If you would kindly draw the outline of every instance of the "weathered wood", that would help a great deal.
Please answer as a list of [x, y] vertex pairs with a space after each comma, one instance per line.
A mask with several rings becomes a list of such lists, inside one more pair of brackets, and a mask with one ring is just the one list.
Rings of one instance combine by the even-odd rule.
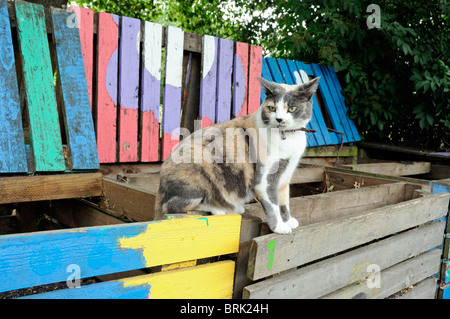
[[172, 150], [178, 143], [180, 139], [180, 132], [178, 130], [180, 126], [181, 105], [182, 91], [181, 93], [182, 81], [183, 45], [184, 37], [184, 30], [175, 27], [169, 26], [167, 30], [166, 43], [165, 74], [165, 81], [163, 101], [162, 136], [162, 160], [165, 160], [170, 154]]
[[245, 298], [257, 299], [318, 298], [362, 279], [372, 274], [368, 265], [377, 265], [382, 271], [413, 256], [418, 255], [441, 244], [445, 222], [432, 223], [409, 231], [351, 251], [338, 256], [327, 259], [271, 278], [246, 287], [243, 294]]
[[159, 131], [160, 127], [159, 120], [160, 103], [161, 77], [161, 62], [162, 54], [161, 50], [163, 29], [162, 25], [144, 21], [143, 46], [141, 74], [141, 104], [140, 108], [141, 114], [141, 162], [154, 162], [159, 160]]
[[392, 296], [388, 299], [434, 299], [436, 294], [437, 285], [437, 278], [430, 277], [430, 278], [425, 279], [418, 283], [413, 286], [411, 290], [409, 286], [407, 291], [397, 295]]
[[236, 42], [235, 45], [234, 63], [233, 78], [233, 113], [234, 117], [237, 117], [248, 114], [248, 76], [249, 54], [249, 44], [241, 42]]
[[57, 108], [55, 91], [53, 83], [53, 75], [49, 47], [44, 18], [44, 9], [42, 5], [37, 5], [21, 1], [15, 3], [15, 7], [17, 22], [17, 27], [22, 64], [23, 76], [26, 93], [28, 109], [28, 117], [30, 125], [32, 150], [35, 168], [39, 172], [44, 172], [65, 171], [65, 166]]
[[71, 198], [77, 198], [99, 196], [102, 194], [102, 177], [101, 173], [81, 173], [79, 174], [47, 175], [39, 176], [8, 177], [0, 178], [0, 204], [58, 199]]
[[200, 89], [199, 112], [199, 116], [202, 122], [202, 127], [206, 127], [215, 123], [216, 111], [215, 107], [216, 103], [217, 75], [218, 43], [218, 38], [208, 35], [203, 36], [202, 67]]
[[[226, 254], [234, 253], [238, 251], [241, 215], [227, 215], [179, 219], [154, 222], [138, 223], [70, 229], [65, 230], [1, 236], [0, 241], [2, 252], [0, 259], [3, 275], [0, 279], [0, 292], [67, 280], [67, 266], [74, 264], [80, 266], [80, 274], [82, 278], [124, 271], [151, 267], [171, 263]], [[18, 249], [21, 253], [17, 254]]]
[[117, 92], [118, 78], [118, 44], [119, 18], [117, 15], [99, 12], [98, 17], [97, 56], [97, 70], [96, 81], [97, 85], [96, 104], [96, 122], [97, 144], [100, 163], [112, 163], [116, 162], [117, 108], [117, 100], [118, 96]]
[[[370, 210], [366, 212], [300, 227], [294, 230], [292, 234], [286, 235], [271, 234], [255, 238], [251, 247], [248, 271], [248, 277], [254, 280], [272, 275], [281, 271], [287, 270], [350, 248], [404, 230], [408, 229], [439, 218], [446, 215], [450, 194], [445, 193], [407, 201], [396, 204]], [[274, 247], [270, 247], [269, 243], [276, 243]], [[268, 259], [270, 250], [272, 258]]]
[[343, 165], [342, 167], [351, 169], [354, 171], [395, 176], [405, 176], [412, 175], [425, 174], [430, 172], [430, 162], [416, 162], [406, 163], [392, 162], [390, 163], [373, 163], [361, 164]]
[[90, 105], [81, 45], [78, 30], [75, 28], [70, 28], [67, 23], [71, 15], [67, 10], [52, 9], [53, 34], [56, 50], [58, 71], [63, 103], [63, 113], [65, 121], [65, 125], [68, 149], [69, 167], [70, 170], [97, 170], [100, 168], [96, 143], [96, 139]]
[[0, 55], [2, 58], [0, 65], [0, 173], [25, 173], [28, 169], [25, 148], [25, 144], [22, 123], [22, 119], [16, 73], [16, 67], [14, 57], [14, 52], [10, 24], [6, 0], [0, 0]]
[[158, 273], [126, 278], [119, 280], [106, 282], [84, 286], [77, 289], [67, 289], [24, 297], [24, 299], [97, 299], [108, 299], [112, 298], [129, 299], [231, 299], [233, 288], [234, 261], [222, 261], [198, 266]]
[[373, 287], [369, 285], [364, 281], [349, 286], [322, 297], [324, 299], [351, 299], [355, 298], [364, 299], [379, 299], [388, 297], [399, 291], [417, 283], [435, 274], [439, 271], [441, 250], [436, 249], [398, 264], [382, 271], [380, 279], [380, 287]]
[[217, 71], [217, 83], [216, 106], [216, 123], [224, 122], [231, 119], [231, 95], [232, 91], [231, 87], [232, 83], [233, 59], [233, 41], [225, 39], [219, 39], [218, 51], [219, 51]]
[[261, 101], [261, 86], [259, 80], [256, 78], [261, 76], [262, 68], [262, 47], [258, 46], [251, 45], [249, 55], [249, 70], [248, 99], [248, 115], [254, 112], [260, 107]]
[[118, 138], [119, 162], [134, 162], [138, 161], [138, 120], [139, 92], [140, 88], [139, 84], [140, 70], [140, 44], [141, 20], [127, 17], [121, 17], [119, 53], [119, 73], [118, 104], [120, 108], [119, 115], [119, 134]]

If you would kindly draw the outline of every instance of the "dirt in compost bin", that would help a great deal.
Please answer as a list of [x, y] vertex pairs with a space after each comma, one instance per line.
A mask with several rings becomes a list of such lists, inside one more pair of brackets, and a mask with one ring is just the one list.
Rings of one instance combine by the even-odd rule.
[[[66, 281], [57, 283], [38, 286], [10, 291], [6, 292], [0, 293], [0, 299], [11, 299], [23, 297], [31, 295], [39, 294], [59, 290], [64, 289], [68, 289]], [[102, 282], [94, 277], [90, 278], [80, 279], [80, 286], [87, 285]]]

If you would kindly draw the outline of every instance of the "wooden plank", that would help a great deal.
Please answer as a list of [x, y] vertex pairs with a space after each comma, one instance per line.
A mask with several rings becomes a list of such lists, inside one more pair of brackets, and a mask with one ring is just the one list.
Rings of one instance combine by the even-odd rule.
[[5, 0], [0, 0], [0, 55], [2, 58], [0, 65], [0, 173], [24, 173], [28, 171], [23, 130], [22, 125], [22, 119], [17, 80], [14, 52], [7, 3]]
[[219, 47], [217, 72], [216, 117], [216, 123], [218, 123], [230, 120], [231, 114], [232, 73], [233, 69], [233, 48], [234, 42], [230, 40], [224, 39], [219, 39], [218, 43]]
[[428, 277], [438, 273], [440, 262], [440, 255], [441, 251], [436, 249], [398, 264], [382, 271], [381, 276], [381, 282], [379, 288], [368, 285], [363, 281], [344, 288], [322, 297], [322, 299], [351, 299], [355, 298], [364, 299], [379, 299], [388, 297], [397, 292], [423, 280]]
[[27, 100], [32, 150], [33, 157], [36, 171], [43, 172], [65, 171], [65, 166], [57, 108], [55, 91], [53, 83], [53, 75], [45, 23], [43, 6], [25, 2], [16, 2], [15, 7], [23, 73]]
[[81, 174], [48, 175], [38, 176], [29, 176], [0, 178], [0, 192], [3, 196], [0, 196], [0, 204], [6, 204], [11, 203], [48, 200], [70, 198], [76, 198], [98, 196], [102, 195], [102, 177], [101, 173], [85, 173]]
[[246, 287], [244, 291], [244, 297], [252, 299], [267, 299], [290, 298], [294, 299], [309, 298], [318, 298], [367, 277], [372, 274], [368, 265], [377, 265], [382, 271], [413, 256], [418, 255], [441, 244], [445, 223], [438, 222], [415, 229], [351, 251], [344, 254], [321, 261], [271, 278]]
[[95, 134], [86, 79], [81, 46], [78, 29], [68, 27], [67, 22], [71, 15], [67, 10], [52, 9], [53, 35], [56, 46], [57, 62], [63, 105], [63, 113], [65, 120], [65, 126], [67, 139], [69, 166], [70, 170], [96, 170], [100, 169]]
[[[0, 280], [0, 292], [66, 280], [67, 276], [67, 265], [76, 264], [80, 267], [80, 274], [82, 278], [136, 269], [146, 268], [165, 264], [238, 252], [241, 215], [236, 214], [168, 220], [163, 221], [82, 228], [55, 231], [1, 236], [0, 241], [2, 252], [0, 262], [4, 276]], [[17, 254], [19, 248], [21, 253]]]
[[116, 144], [117, 126], [116, 128], [117, 110], [118, 60], [118, 42], [119, 18], [117, 15], [100, 12], [98, 13], [97, 74], [96, 80], [97, 86], [96, 104], [97, 106], [96, 113], [97, 144], [100, 163], [112, 163], [116, 162]]
[[425, 279], [413, 286], [412, 289], [408, 289], [407, 291], [399, 295], [395, 295], [389, 298], [396, 299], [435, 299], [436, 292], [437, 286], [437, 278], [430, 277], [430, 278]]
[[248, 97], [248, 115], [254, 112], [260, 107], [261, 101], [260, 97], [261, 95], [261, 85], [257, 78], [261, 76], [262, 68], [262, 47], [258, 46], [250, 45], [249, 62], [249, 72]]
[[140, 105], [142, 123], [141, 124], [141, 162], [154, 162], [159, 160], [159, 134], [160, 126], [159, 122], [161, 82], [162, 34], [163, 29], [162, 25], [146, 21], [144, 23], [143, 46], [141, 74], [142, 79], [141, 90], [141, 107]]
[[183, 30], [175, 27], [170, 26], [167, 28], [166, 45], [165, 72], [165, 83], [163, 100], [162, 137], [162, 160], [165, 160], [170, 154], [172, 150], [178, 143], [180, 138], [178, 130], [180, 126], [181, 106], [182, 69], [183, 55], [183, 48], [184, 34]]
[[[266, 58], [263, 57], [262, 60], [262, 77], [265, 79], [270, 81], [274, 81], [267, 63]], [[264, 99], [265, 99], [266, 95], [265, 94], [265, 90], [262, 89], [260, 94], [261, 96], [261, 100], [260, 98], [261, 104]]]
[[126, 278], [118, 280], [83, 286], [78, 289], [67, 289], [24, 297], [23, 299], [124, 299], [231, 299], [233, 287], [234, 261], [221, 261], [213, 263], [171, 271]]
[[126, 17], [121, 18], [120, 34], [119, 57], [119, 75], [118, 104], [120, 108], [119, 115], [119, 162], [134, 162], [138, 161], [138, 119], [140, 63], [140, 43], [141, 21], [138, 19]]
[[430, 172], [430, 162], [412, 162], [404, 163], [392, 162], [387, 163], [372, 163], [360, 164], [344, 165], [341, 167], [349, 168], [354, 171], [395, 176], [405, 176], [412, 175], [425, 174]]
[[233, 78], [233, 113], [234, 117], [244, 116], [248, 114], [248, 76], [249, 54], [249, 44], [241, 42], [236, 42], [235, 47]]
[[70, 6], [69, 9], [76, 13], [76, 21], [72, 21], [78, 28], [82, 51], [85, 71], [87, 85], [91, 110], [93, 109], [93, 87], [94, 65], [94, 11], [90, 9], [76, 6]]
[[[251, 247], [248, 271], [248, 277], [254, 280], [269, 276], [276, 273], [296, 267], [301, 265], [385, 236], [434, 220], [446, 215], [450, 194], [443, 193], [427, 197], [411, 200], [397, 204], [370, 210], [364, 213], [344, 217], [300, 227], [294, 230], [292, 234], [288, 235], [271, 234], [255, 238]], [[270, 249], [274, 258], [268, 259]], [[276, 243], [274, 250], [269, 243]]]
[[203, 128], [208, 126], [214, 124], [216, 115], [215, 106], [216, 102], [217, 76], [218, 43], [218, 38], [207, 35], [203, 36], [202, 66], [200, 88], [199, 111], [199, 115], [202, 122], [202, 126]]

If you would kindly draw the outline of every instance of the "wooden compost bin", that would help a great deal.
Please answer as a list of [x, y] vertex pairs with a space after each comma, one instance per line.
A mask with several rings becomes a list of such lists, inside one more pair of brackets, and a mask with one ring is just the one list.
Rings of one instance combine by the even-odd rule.
[[[433, 195], [423, 191], [421, 186], [405, 183], [394, 183], [290, 199], [292, 215], [298, 219], [301, 226], [288, 235], [269, 234], [253, 238], [250, 249], [247, 273], [249, 278], [255, 282], [245, 287], [243, 291], [243, 298], [384, 298], [392, 296], [405, 289], [409, 291], [401, 297], [413, 297], [434, 298], [436, 290], [436, 280], [433, 276], [439, 272], [442, 253], [440, 249], [432, 249], [442, 244], [445, 226], [445, 222], [436, 220], [446, 216], [450, 194], [441, 194]], [[262, 209], [255, 205], [247, 209], [254, 215], [263, 219]]]

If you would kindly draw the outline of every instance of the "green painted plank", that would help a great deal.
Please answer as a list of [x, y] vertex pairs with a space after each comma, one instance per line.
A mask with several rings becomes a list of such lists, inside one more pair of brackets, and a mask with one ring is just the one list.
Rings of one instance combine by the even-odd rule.
[[8, 10], [6, 0], [0, 0], [0, 173], [27, 173], [27, 162], [25, 148], [20, 104], [16, 73], [15, 61]]
[[65, 164], [61, 139], [61, 132], [59, 122], [55, 92], [50, 54], [44, 17], [44, 6], [20, 1], [15, 3], [16, 18], [19, 42], [27, 101], [30, 126], [30, 131], [32, 150], [36, 171], [44, 172], [65, 170]]
[[56, 44], [56, 50], [58, 67], [63, 103], [63, 109], [67, 139], [69, 159], [69, 165], [71, 170], [97, 170], [100, 168], [94, 127], [90, 104], [79, 33], [77, 28], [69, 27], [67, 23], [72, 13], [68, 11], [52, 8], [53, 33], [54, 41]]

